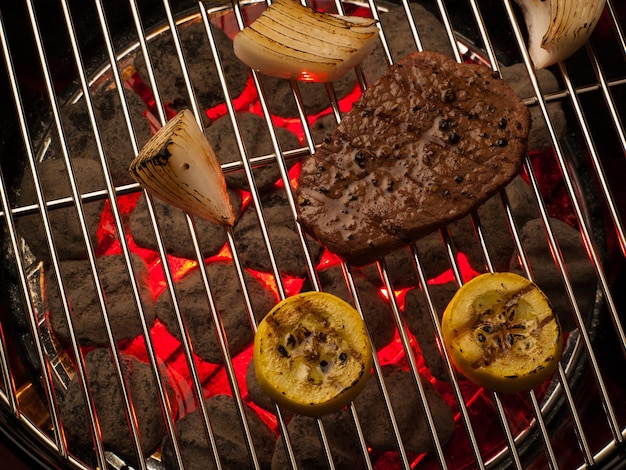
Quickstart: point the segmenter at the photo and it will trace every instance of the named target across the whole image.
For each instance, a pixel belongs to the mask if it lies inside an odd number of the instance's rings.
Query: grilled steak
[[[472,64],[459,64],[446,56],[432,52],[416,52],[399,61],[369,88],[343,119],[331,137],[325,140],[317,152],[304,160],[297,193],[299,218],[304,228],[329,249],[349,263],[358,266],[368,263],[469,213],[492,196],[519,173],[526,147],[531,118],[527,108],[509,87],[486,67]]]

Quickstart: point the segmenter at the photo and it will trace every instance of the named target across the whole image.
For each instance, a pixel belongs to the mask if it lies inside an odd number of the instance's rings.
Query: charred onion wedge
[[[293,0],[275,0],[256,20],[235,35],[233,45],[236,56],[249,67],[264,74],[280,78],[324,82],[337,80],[362,61],[374,48],[378,34],[377,20],[355,16],[344,16],[314,11]]]
[[[296,413],[311,416],[319,416],[336,411],[353,400],[364,387],[369,376],[372,365],[372,349],[364,322],[358,312],[349,304],[332,294],[317,292],[306,292],[288,298],[277,304],[260,323],[254,341],[253,366],[259,385],[275,402]]]
[[[596,26],[605,6],[605,0],[516,0],[522,10],[529,36],[529,53],[534,65],[538,69],[544,68],[564,60],[573,54],[588,40]]]
[[[525,278],[512,273],[487,273],[474,278],[460,288],[447,306],[442,319],[442,333],[445,346],[455,367],[464,375],[478,385],[492,391],[505,392],[527,391],[544,382],[556,369],[562,353],[562,337],[560,325],[545,294],[534,284]]]
[[[226,188],[224,176],[217,156],[189,110],[184,110],[175,116],[150,139],[131,163],[129,170],[133,178],[144,188],[167,203],[221,225],[232,226],[235,220],[235,215]]]

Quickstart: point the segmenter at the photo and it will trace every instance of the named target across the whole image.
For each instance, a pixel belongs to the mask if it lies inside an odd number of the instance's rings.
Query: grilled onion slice
[[[259,71],[264,74],[280,78],[322,82],[333,81],[343,76],[352,68],[360,63],[374,48],[378,32],[376,20],[355,16],[343,16],[315,11],[293,0],[275,0],[256,20],[235,35],[233,45],[235,53],[239,59],[251,68]]]
[[[225,179],[217,156],[190,111],[186,109],[175,116],[150,139],[130,164],[129,170],[133,178],[144,188],[167,203],[221,225],[232,226],[235,220],[235,215],[226,188]]]
[[[457,291],[444,312],[441,325],[444,343],[452,362],[459,371],[476,384],[489,390],[501,392],[517,392],[529,390],[543,382],[556,371],[562,352],[562,337],[560,325],[545,294],[534,284],[525,278],[514,273],[486,273],[472,279]]]
[[[296,413],[311,416],[319,416],[336,411],[353,400],[364,387],[369,377],[372,366],[372,349],[364,322],[358,312],[349,304],[332,294],[320,292],[306,292],[288,298],[276,305],[259,324],[254,341],[253,364],[256,377],[260,386],[275,402]]]
[[[516,0],[522,10],[529,36],[529,53],[534,65],[538,69],[544,68],[564,60],[576,52],[590,37],[601,15],[605,5],[605,0]]]

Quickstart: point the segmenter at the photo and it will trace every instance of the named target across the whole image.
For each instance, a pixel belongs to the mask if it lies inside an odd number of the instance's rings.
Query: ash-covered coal
[[[306,261],[295,223],[285,194],[283,190],[277,189],[261,197],[261,204],[265,221],[267,225],[273,251],[277,258],[277,262],[280,272],[284,274],[301,277],[307,277]],[[272,272],[271,261],[267,247],[263,239],[258,217],[252,202],[246,209],[234,229],[237,251],[242,264],[246,267],[254,270],[268,273]],[[315,266],[323,253],[323,247],[316,241],[307,236],[307,245]]]
[[[250,112],[236,113],[237,122],[246,151],[246,157],[251,158],[275,154],[270,134],[264,119],[258,115]],[[222,164],[242,161],[236,139],[234,128],[230,116],[226,115],[213,122],[206,131],[206,135]],[[277,163],[270,163],[253,169],[254,184],[258,191],[265,191],[271,189],[281,176],[279,168]],[[300,146],[297,136],[286,128],[275,126],[274,130],[282,151],[292,150]],[[245,172],[241,170],[224,174],[227,184],[230,188],[250,190],[246,177]],[[288,169],[295,164],[296,160],[291,159],[286,161]]]
[[[111,451],[133,466],[138,463],[127,422],[122,393],[113,364],[110,350],[98,347],[85,355],[85,363],[90,391],[99,421],[105,450]],[[120,353],[121,366],[133,405],[139,431],[144,458],[152,454],[159,446],[166,432],[159,404],[159,398],[151,367],[132,356]],[[93,456],[93,446],[86,406],[78,379],[74,378],[69,384],[65,393],[59,396],[59,409],[63,427],[70,449],[90,460]],[[167,395],[174,396],[164,374],[161,374],[165,381],[164,385]]]
[[[409,54],[419,49],[413,37],[409,22],[403,6],[394,6],[381,15],[381,25],[394,63]],[[443,25],[436,17],[420,4],[413,2],[409,4],[423,49],[441,53],[453,58],[453,52],[450,41]],[[381,76],[386,69],[383,64],[389,64],[384,48],[378,43],[374,50],[362,63],[362,70],[368,83],[372,83]]]
[[[228,469],[254,469],[240,423],[239,412],[231,396],[223,395],[217,395],[205,400],[211,427],[215,440],[221,468]],[[201,416],[199,411],[194,411],[177,421],[176,425],[182,458],[185,469],[198,470],[208,470],[217,468],[214,462],[214,456],[208,441]],[[244,403],[243,407],[254,446],[254,450],[261,469],[270,469],[272,456],[277,436],[260,418],[253,409]],[[164,442],[162,448],[162,461],[166,469],[173,470],[178,468],[172,444],[168,435]]]
[[[404,319],[409,330],[416,338],[425,364],[432,375],[439,380],[449,381],[450,379],[441,355],[425,294],[420,288],[413,288],[406,294],[405,301]],[[429,286],[428,290],[439,321],[446,307],[456,292],[458,288],[455,282],[442,283]]]
[[[215,299],[231,355],[240,352],[253,341],[253,335],[241,286],[234,267],[231,263],[223,261],[206,263],[206,268],[212,293]],[[222,363],[223,359],[210,310],[207,295],[200,271],[196,269],[187,275],[176,284],[176,295],[195,354],[210,363]],[[244,276],[255,317],[259,321],[275,304],[277,300],[271,289],[245,270]],[[165,290],[157,300],[156,307],[157,318],[165,325],[170,333],[178,339],[182,339],[169,290]]]
[[[328,441],[333,460],[334,468],[341,470],[354,470],[364,468],[363,460],[350,415],[345,409],[337,413],[326,415],[321,418]],[[310,470],[320,470],[329,468],[326,458],[326,454],[320,440],[316,424],[313,418],[300,415],[295,415],[287,427],[290,440],[292,444],[296,462],[299,468]],[[285,445],[281,437],[276,444],[271,466],[272,470],[282,470],[289,467],[289,461],[285,452]]]
[[[89,260],[68,260],[60,263],[61,274],[70,309],[70,315],[79,344],[83,346],[105,346],[109,344],[106,332],[102,309],[96,287],[96,283]],[[104,294],[106,309],[115,341],[119,342],[137,337],[142,334],[140,314],[130,283],[130,274],[123,255],[109,255],[97,258],[98,278]],[[56,337],[64,344],[70,344],[70,335],[60,294],[58,280],[54,271],[50,269],[47,274],[47,301],[49,312],[49,320]],[[135,279],[138,286],[143,314],[146,324],[150,327],[156,318],[154,302],[150,288],[148,271],[143,259],[136,255],[131,255]]]
[[[162,240],[166,252],[176,257],[197,260],[196,254],[184,211],[168,204],[156,198],[152,198],[153,205],[158,225],[159,234]],[[142,194],[129,218],[129,232],[138,246],[155,251],[159,250],[145,195]],[[225,228],[200,217],[194,217],[195,232],[203,257],[209,257],[217,254],[227,242],[227,234]],[[232,190],[228,190],[229,195],[237,220],[241,213],[242,200],[239,192]]]
[[[197,19],[177,29],[185,61],[184,65],[200,109],[208,109],[225,102],[225,99],[216,66],[216,61],[212,54],[207,33],[201,19]],[[148,42],[151,65],[154,72],[158,91],[161,101],[169,104],[176,111],[191,107],[192,102],[186,87],[185,78],[171,32],[166,31]],[[211,32],[214,38],[224,70],[224,74],[231,97],[236,98],[242,93],[246,86],[249,76],[249,69],[234,56],[231,39],[218,27],[211,25]],[[138,53],[133,63],[145,81],[148,76],[145,57]],[[205,127],[210,123],[205,115]]]
[[[291,84],[288,80],[266,76],[261,76],[262,85],[266,93],[266,99],[270,112],[278,116],[285,118],[298,118],[299,114]],[[298,87],[305,113],[310,116],[317,115],[326,109],[332,104],[325,83],[300,81],[295,85]],[[340,100],[349,94],[357,84],[355,73],[348,73],[347,75],[332,83],[335,99]]]
[[[548,297],[553,309],[560,321],[563,331],[571,331],[577,327],[570,302],[560,270],[553,259],[551,250],[549,246],[543,220],[535,219],[528,222],[522,227],[520,236],[522,245],[531,267],[534,281],[538,286]],[[565,262],[567,271],[577,305],[583,317],[587,318],[596,300],[597,282],[595,270],[589,259],[579,231],[559,219],[550,218],[549,222]],[[517,251],[510,261],[510,270],[521,275],[525,274],[519,262]]]
[[[59,260],[83,259],[87,257],[86,243],[82,231],[77,207],[73,205],[69,207],[57,207],[48,210],[53,240]],[[69,175],[64,160],[49,159],[37,164],[37,171],[45,200],[49,201],[72,197]],[[16,222],[18,233],[23,236],[28,246],[36,258],[46,263],[50,261],[48,241],[42,218],[39,213],[18,218]],[[71,162],[73,174],[80,194],[102,190],[105,186],[102,168],[98,162],[84,158],[74,158]],[[96,200],[82,203],[82,208],[90,242],[94,248],[98,243],[97,231],[104,205],[104,200]],[[36,190],[30,172],[26,172],[20,187],[20,205],[36,204]]]
[[[138,148],[144,145],[151,137],[149,122],[143,115],[146,105],[135,91],[124,88],[123,93],[130,116],[133,129],[129,129],[124,117],[119,91],[114,87],[103,86],[93,90],[91,98],[96,120],[96,128],[92,125],[84,99],[69,102],[61,107],[61,118],[63,123],[64,139],[70,156],[73,160],[79,158],[92,159],[100,165],[101,159],[97,145],[97,139],[101,141],[103,151],[113,184],[117,186],[134,183],[128,171],[128,167],[135,155],[133,151],[132,139],[136,139]],[[59,135],[53,132],[50,145],[45,154],[45,159],[63,159]]]
[[[524,64],[519,63],[501,68],[502,77],[522,99],[531,99],[536,97],[527,71]],[[541,150],[552,147],[552,141],[546,123],[539,106],[529,106],[532,124],[528,140],[528,150]],[[547,102],[547,110],[557,137],[562,139],[567,129],[567,121],[560,100]],[[549,94],[560,90],[561,86],[553,73],[546,69],[534,70],[542,94]]]
[[[411,373],[397,366],[385,366],[383,370],[383,379],[387,388],[399,431],[406,450],[415,453],[434,451],[434,446],[426,416],[423,411],[421,399]],[[390,424],[386,406],[383,400],[376,378],[372,377],[361,394],[356,398],[355,402],[366,440],[375,450],[396,450],[395,438]],[[420,378],[438,436],[439,441],[444,447],[452,439],[455,429],[455,424],[451,410],[443,398],[430,382],[424,379]]]
[[[389,344],[395,335],[396,327],[389,303],[382,295],[378,286],[372,283],[358,272],[353,278],[358,292],[358,297],[362,311],[374,347],[377,351]],[[318,272],[322,291],[333,294],[353,305],[353,301],[341,269],[337,267],[332,267]],[[310,290],[308,286],[304,286],[303,291]]]

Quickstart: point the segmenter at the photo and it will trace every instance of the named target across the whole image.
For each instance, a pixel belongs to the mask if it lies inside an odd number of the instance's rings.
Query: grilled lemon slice
[[[560,324],[553,312],[547,297],[537,286],[525,278],[512,273],[487,273],[476,277],[461,287],[447,306],[442,319],[442,332],[445,346],[455,367],[464,375],[478,385],[492,391],[505,392],[527,391],[542,383],[554,373],[562,354],[562,336]]]
[[[260,323],[254,341],[253,365],[259,385],[275,402],[296,413],[311,416],[319,416],[333,412],[352,401],[365,385],[372,367],[372,349],[364,322],[358,312],[349,304],[332,294],[317,292],[306,292],[287,298],[275,306]]]

